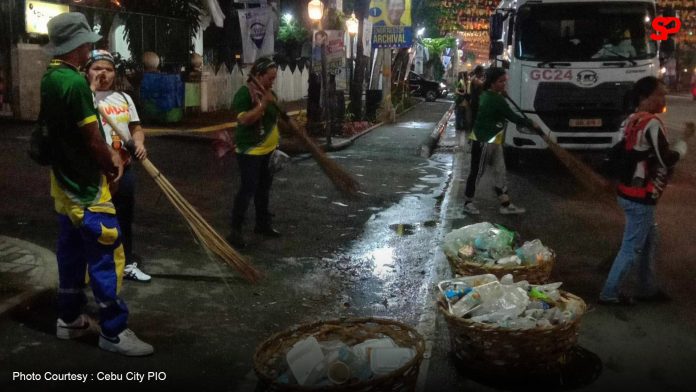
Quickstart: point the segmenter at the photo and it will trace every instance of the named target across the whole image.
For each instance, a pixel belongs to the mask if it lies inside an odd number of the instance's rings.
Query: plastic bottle
[[[457,317],[462,317],[479,306],[481,302],[481,297],[477,291],[472,291],[465,295],[451,307],[452,314]]]
[[[369,379],[372,375],[372,370],[371,370],[368,362],[363,360],[356,355],[349,347],[344,347],[339,350],[338,355],[338,360],[346,364],[350,369],[351,373],[351,377],[355,377],[361,380],[365,380]]]

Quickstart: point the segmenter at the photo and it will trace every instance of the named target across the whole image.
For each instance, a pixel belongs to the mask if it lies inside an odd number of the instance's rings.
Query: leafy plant
[[[277,40],[287,44],[290,43],[301,43],[308,39],[310,35],[308,30],[302,25],[298,23],[293,19],[287,20],[284,16],[281,20]]]

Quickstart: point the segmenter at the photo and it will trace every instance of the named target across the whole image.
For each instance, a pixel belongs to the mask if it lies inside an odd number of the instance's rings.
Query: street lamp
[[[348,48],[349,50],[349,65],[348,76],[349,78],[348,82],[349,88],[352,84],[353,74],[353,54],[354,38],[358,31],[359,23],[356,17],[354,11],[350,18],[346,20],[346,29],[348,33],[350,38],[349,42],[350,44]]]
[[[331,114],[329,102],[328,87],[327,65],[326,52],[326,44],[327,38],[326,34],[322,34],[323,39],[320,46],[321,52],[321,116],[322,126],[326,127],[325,131],[326,133],[327,147],[331,145],[331,134],[332,130],[330,118]],[[323,15],[324,4],[319,0],[311,0],[308,4],[308,13],[311,20],[318,23],[319,27],[319,32],[325,33],[324,32],[321,22]]]
[[[319,0],[311,0],[308,4],[308,9],[309,17],[312,21],[316,22],[321,20],[323,15],[323,5],[321,1]]]

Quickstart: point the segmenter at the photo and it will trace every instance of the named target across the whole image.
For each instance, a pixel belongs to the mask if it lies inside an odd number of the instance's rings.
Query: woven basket
[[[487,266],[469,259],[463,259],[456,256],[446,255],[451,267],[455,275],[466,276],[472,276],[484,274],[492,274],[499,278],[507,274],[512,274],[515,281],[527,280],[531,284],[542,284],[548,281],[556,259],[555,252],[551,251],[552,255],[551,259],[542,262],[536,265],[504,266],[499,265]]]
[[[325,321],[302,325],[273,335],[258,346],[254,356],[254,369],[259,378],[264,391],[359,391],[415,391],[419,368],[425,348],[424,338],[411,327],[393,320],[372,318]],[[323,341],[339,339],[349,347],[369,339],[389,336],[398,346],[416,349],[416,355],[405,365],[389,374],[375,377],[364,381],[330,386],[312,387],[293,384],[282,384],[276,381],[278,377],[287,367],[285,358],[286,354],[295,343],[313,335],[318,341]]]
[[[469,319],[456,317],[449,313],[444,298],[440,297],[438,304],[440,311],[445,317],[449,330],[452,350],[456,356],[463,360],[465,366],[489,374],[527,374],[531,372],[543,372],[557,367],[564,361],[565,356],[576,343],[581,318],[586,309],[586,304],[582,299],[568,292],[561,291],[560,307],[571,305],[578,311],[572,322],[554,325],[550,328],[535,328],[524,330],[514,330],[500,327],[494,324],[486,324],[475,322]]]

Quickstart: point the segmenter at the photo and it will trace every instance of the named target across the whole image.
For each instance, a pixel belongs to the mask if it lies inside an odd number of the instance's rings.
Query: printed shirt
[[[67,215],[76,225],[82,221],[85,207],[94,212],[115,213],[106,178],[102,173],[97,163],[91,156],[88,146],[80,129],[83,126],[99,120],[93,95],[84,77],[73,67],[57,60],[52,60],[41,82],[41,102],[42,114],[53,140],[55,157],[51,170],[51,194],[54,199],[55,210],[59,213]]]
[[[478,111],[476,117],[473,129],[474,140],[483,142],[501,144],[503,140],[503,132],[506,126],[508,120],[512,121],[517,124],[531,126],[531,122],[512,111],[505,99],[501,94],[487,90],[480,95]]]
[[[277,148],[279,141],[279,132],[277,124],[277,120],[278,114],[277,110],[273,105],[269,105],[266,109],[260,121],[254,124],[246,125],[238,123],[235,132],[235,136],[236,152],[251,155],[265,155],[270,153]],[[255,105],[252,100],[248,86],[242,86],[236,93],[233,100],[233,109],[237,114],[237,119],[245,113],[253,109]]]
[[[96,103],[103,107],[104,113],[111,118],[115,124],[119,127],[120,133],[116,133],[103,117],[101,121],[104,132],[106,143],[112,147],[113,139],[114,134],[121,134],[130,135],[129,125],[137,125],[141,123],[134,103],[129,95],[121,92],[111,90],[109,91],[95,91]]]
[[[665,135],[664,126],[657,116],[644,112],[637,112],[628,117],[622,126],[627,154],[628,164],[623,168],[624,172],[620,173],[620,181],[617,188],[618,195],[623,198],[643,204],[656,204],[666,186],[670,170],[680,158],[679,153],[669,149],[669,144]]]

